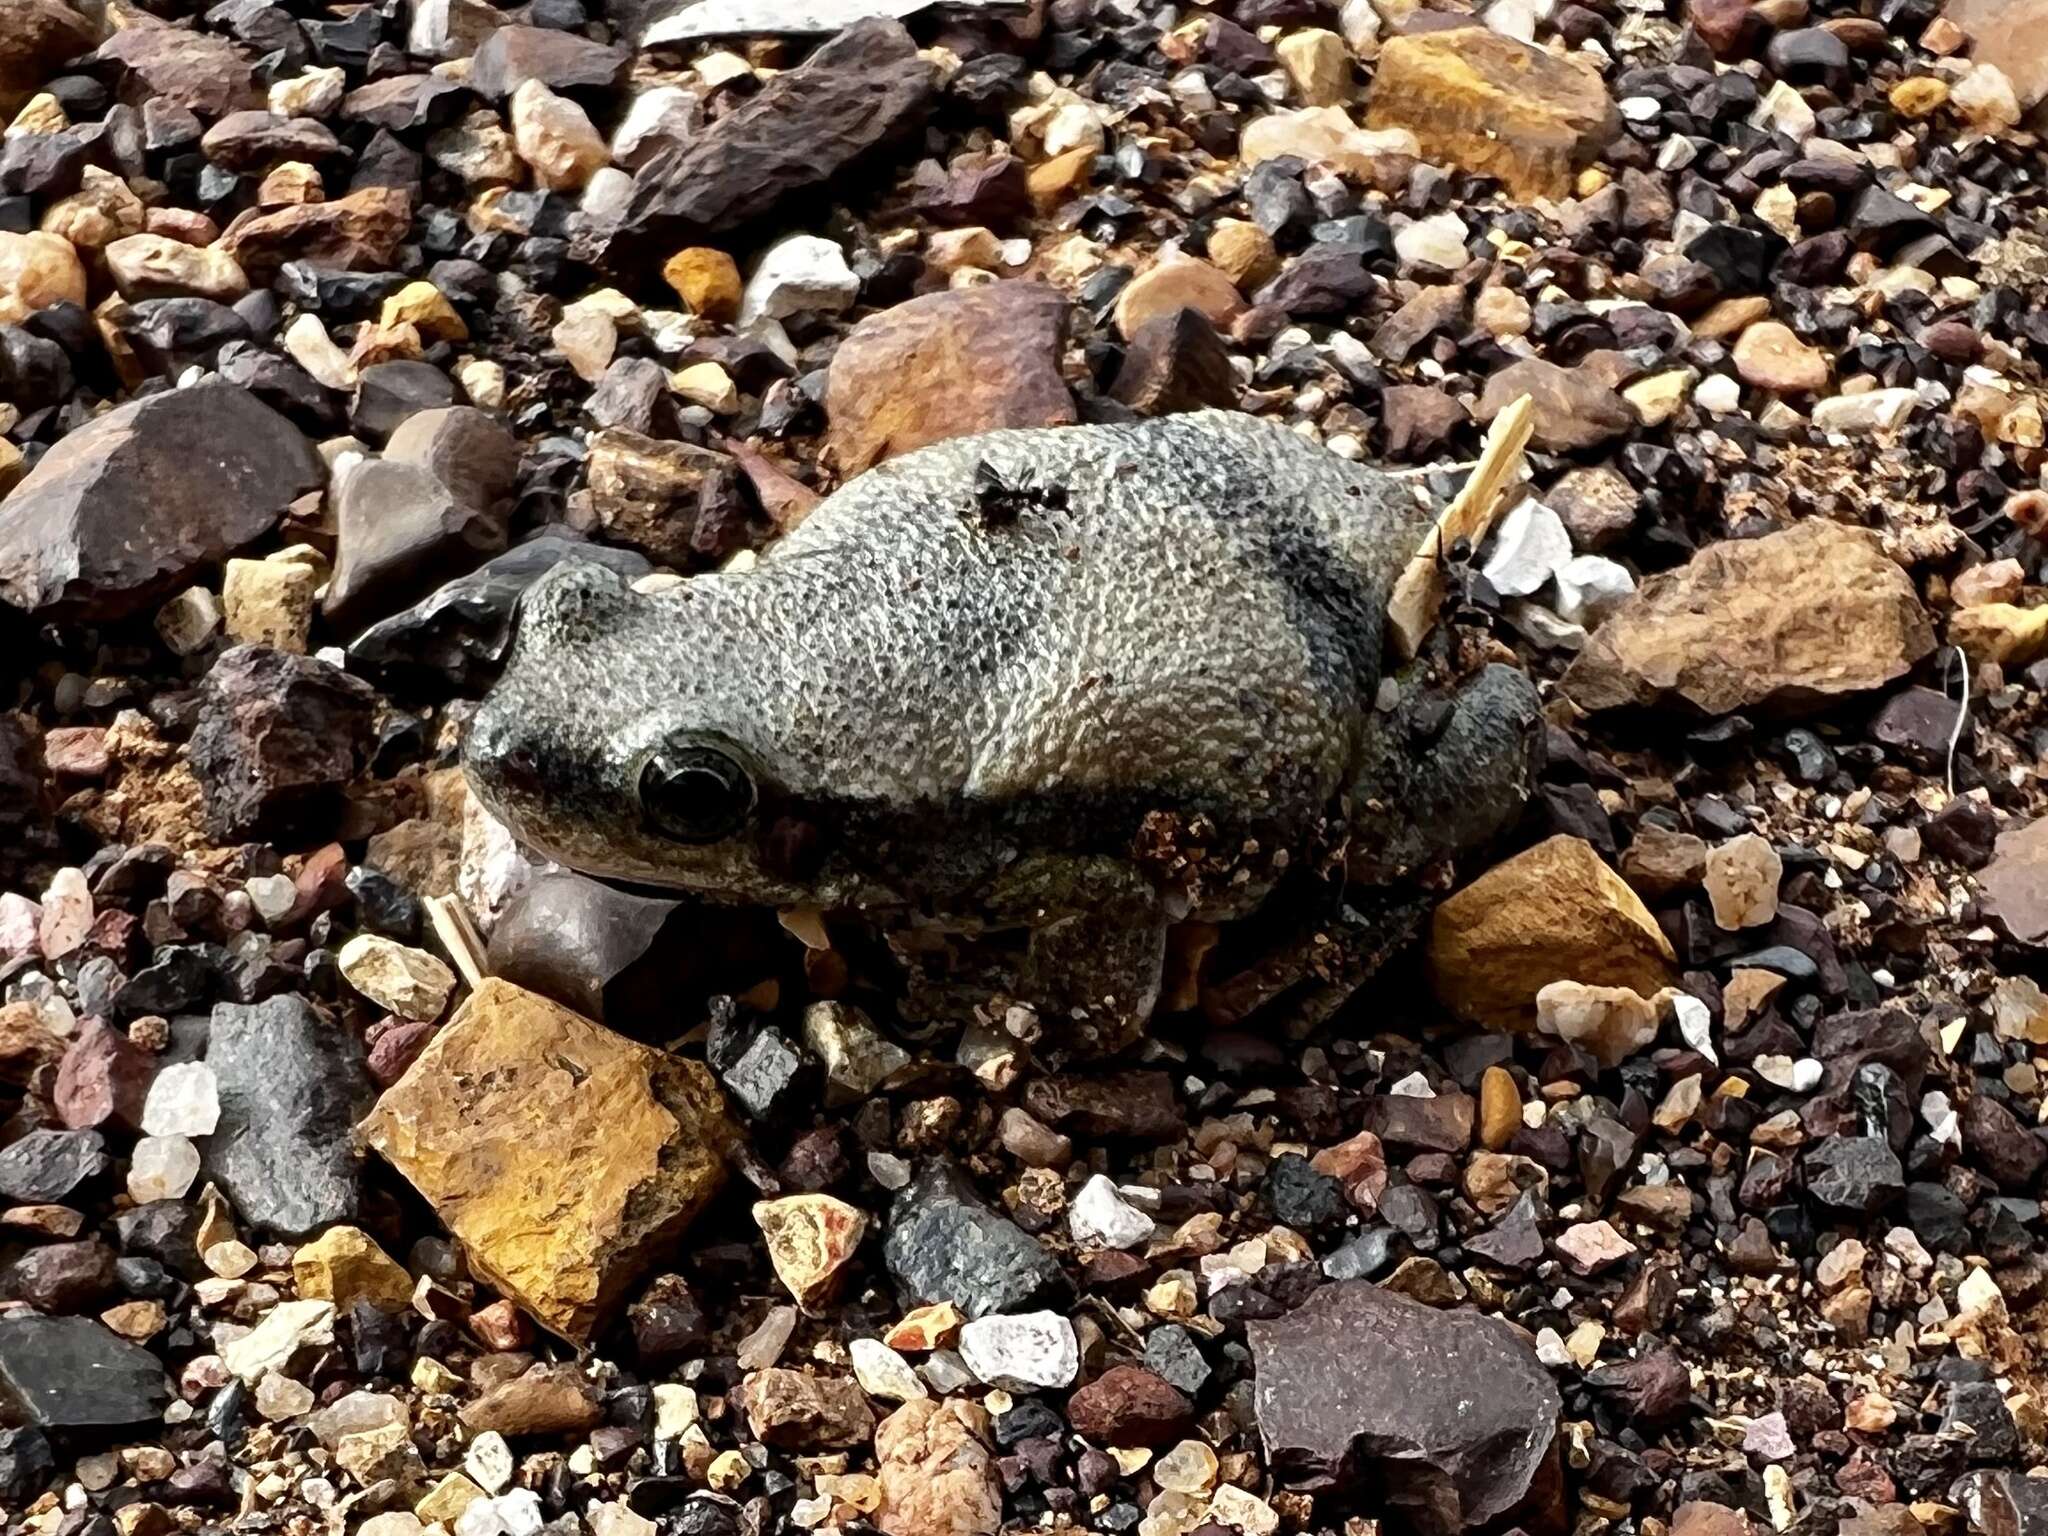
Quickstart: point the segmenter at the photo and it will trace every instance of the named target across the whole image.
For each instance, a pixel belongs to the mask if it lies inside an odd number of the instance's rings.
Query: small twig
[[[486,948],[465,906],[457,896],[444,894],[430,897],[426,904],[431,926],[456,969],[470,989],[476,988],[487,974]]]
[[[1437,619],[1445,596],[1444,562],[1451,551],[1462,542],[1476,553],[1506,499],[1506,492],[1520,482],[1524,453],[1533,432],[1533,400],[1522,394],[1497,415],[1490,426],[1474,468],[1462,488],[1425,533],[1417,549],[1398,578],[1387,604],[1387,640],[1400,662],[1413,660]]]
[[[1970,698],[1970,679],[1968,659],[1960,647],[1950,647],[1951,660],[1956,663],[1961,680],[1961,697],[1954,726],[1947,745],[1946,771],[1946,789],[1950,798],[1954,798],[1954,763],[1960,740],[1966,725]],[[1943,690],[1946,696],[1946,682]]]

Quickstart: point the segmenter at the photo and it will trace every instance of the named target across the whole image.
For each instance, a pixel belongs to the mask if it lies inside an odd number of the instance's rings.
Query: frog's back
[[[1291,432],[1234,412],[1201,412],[1138,423],[992,433],[940,443],[890,462],[849,483],[777,546],[756,574],[788,620],[846,657],[886,658],[887,687],[865,665],[835,670],[864,696],[838,702],[880,754],[938,769],[952,792],[980,800],[1138,793],[1231,812],[1248,823],[1293,822],[1320,811],[1349,768],[1377,674],[1386,591],[1429,516],[1408,484],[1344,461]]]

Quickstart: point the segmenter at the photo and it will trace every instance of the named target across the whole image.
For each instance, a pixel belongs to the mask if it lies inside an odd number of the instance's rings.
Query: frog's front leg
[[[1089,1052],[1118,1050],[1138,1037],[1159,999],[1169,921],[1158,889],[1135,865],[1109,856],[1048,855],[1024,858],[998,879],[986,898],[991,925],[1022,925],[1029,934],[1017,979],[1018,1000],[1036,1007],[1049,1032],[1062,1043]]]
[[[959,1021],[998,1000],[1024,1004],[1036,1011],[1050,1043],[1088,1053],[1117,1050],[1135,1040],[1158,1002],[1165,957],[1168,920],[1159,892],[1133,864],[1112,857],[1045,854],[1020,859],[979,894],[972,924],[900,931],[889,939],[906,968],[905,1017],[915,1021]]]
[[[1449,696],[1421,687],[1415,667],[1401,678],[1401,695],[1393,710],[1374,715],[1351,790],[1350,845],[1346,872],[1351,885],[1380,886],[1421,877],[1435,865],[1486,846],[1518,820],[1533,788],[1540,761],[1540,701],[1528,676],[1506,665],[1490,664]]]

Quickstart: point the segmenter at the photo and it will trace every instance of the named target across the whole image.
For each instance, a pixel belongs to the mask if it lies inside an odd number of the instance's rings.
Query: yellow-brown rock
[[[1597,67],[1583,58],[1556,55],[1481,27],[1462,27],[1390,38],[1382,47],[1372,87],[1367,122],[1371,128],[1405,128],[1415,134],[1425,158],[1498,179],[1515,199],[1562,198],[1571,193],[1575,171],[1594,160],[1620,125],[1618,115]]]
[[[1195,309],[1221,331],[1244,309],[1244,301],[1230,277],[1210,263],[1171,251],[1123,288],[1115,307],[1115,321],[1119,334],[1128,341],[1150,320],[1184,308]]]
[[[1584,840],[1560,834],[1505,861],[1444,901],[1435,911],[1428,949],[1429,970],[1438,999],[1462,1018],[1493,1028],[1526,1031],[1536,1025],[1536,994],[1552,982],[1567,980],[1632,989],[1650,997],[1675,979],[1675,953],[1642,901]]]
[[[63,302],[85,305],[87,295],[85,271],[72,245],[60,236],[41,231],[25,233],[0,232],[0,325],[18,324],[30,314]]]
[[[727,323],[737,315],[743,295],[743,284],[735,261],[728,253],[712,247],[688,247],[677,252],[663,266],[663,277],[691,313]]]
[[[452,342],[466,340],[469,334],[465,323],[446,296],[430,282],[422,280],[408,283],[385,299],[379,314],[379,324],[386,327],[409,323],[424,337]]]
[[[364,1136],[423,1196],[466,1248],[472,1268],[546,1326],[581,1343],[635,1279],[667,1253],[720,1186],[737,1133],[707,1068],[619,1036],[535,994],[494,978],[486,979],[364,1121]]]
[[[292,1260],[294,1283],[300,1298],[332,1300],[338,1313],[347,1313],[358,1300],[366,1300],[386,1312],[403,1311],[409,1304],[414,1284],[409,1273],[367,1234],[354,1226],[336,1226],[294,1252]]]
[[[1249,220],[1219,219],[1209,232],[1206,248],[1207,259],[1244,292],[1251,292],[1277,273],[1280,267],[1280,260],[1274,240],[1265,230]]]
[[[1027,172],[1027,191],[1034,207],[1042,213],[1050,213],[1087,186],[1097,153],[1092,147],[1084,145],[1063,152],[1029,168]]]
[[[860,1209],[827,1194],[802,1193],[755,1204],[753,1214],[767,1241],[771,1261],[778,1276],[805,1311],[815,1315],[836,1290],[841,1271],[857,1249],[866,1228],[866,1217]]]
[[[1883,686],[1901,677],[1934,648],[1934,634],[1910,578],[1888,557],[1877,534],[1815,518],[1754,540],[1725,541],[1705,548],[1683,568],[1653,577],[1597,630],[1563,677],[1560,687],[1573,704],[1587,712],[1668,703],[1713,717],[1751,708],[1783,716]]]
[[[148,210],[122,178],[96,166],[86,166],[82,174],[80,190],[52,204],[38,223],[43,231],[60,236],[80,250],[98,250],[123,237],[143,231]]]
[[[1283,36],[1275,45],[1276,54],[1299,99],[1308,106],[1341,105],[1351,94],[1351,57],[1342,37],[1326,28],[1306,28]]]
[[[2048,607],[2029,609],[2010,603],[1994,602],[1961,609],[1951,615],[1948,626],[1948,640],[1976,662],[1993,662],[2007,666],[2026,666],[2048,654]]]

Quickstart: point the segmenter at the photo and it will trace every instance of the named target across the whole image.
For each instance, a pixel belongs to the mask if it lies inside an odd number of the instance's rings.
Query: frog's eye
[[[738,762],[718,748],[697,742],[665,744],[654,749],[643,762],[636,787],[643,817],[650,829],[679,842],[698,844],[714,842],[730,836],[744,825],[756,799],[754,783]]]

